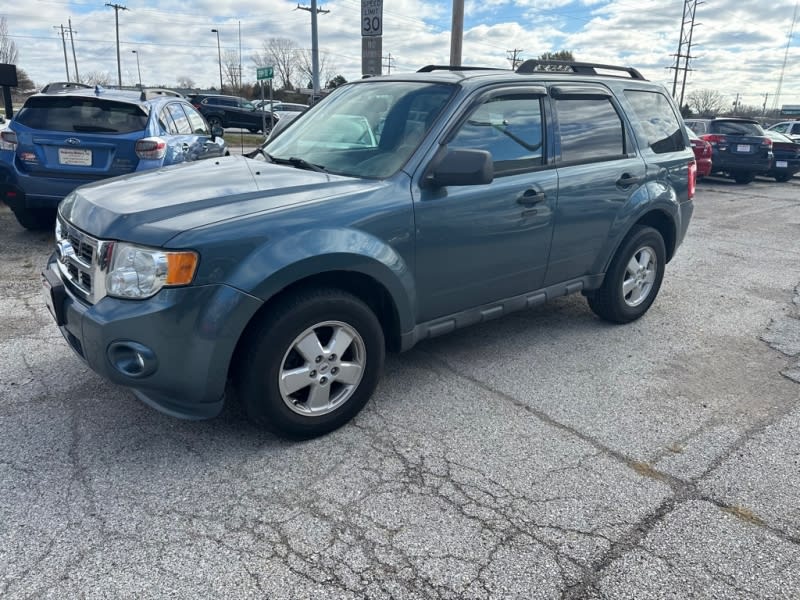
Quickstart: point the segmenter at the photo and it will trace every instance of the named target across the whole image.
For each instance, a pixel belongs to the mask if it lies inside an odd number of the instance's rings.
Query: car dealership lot
[[[670,265],[657,302],[639,322],[616,327],[596,319],[580,296],[564,297],[541,307],[423,343],[407,354],[389,356],[385,376],[368,407],[350,424],[325,437],[304,443],[282,441],[249,425],[235,405],[211,422],[181,422],[141,405],[132,394],[98,378],[71,353],[43,305],[38,274],[50,249],[52,235],[25,232],[5,207],[0,207],[0,308],[4,316],[0,344],[0,597],[53,597],[466,598],[780,598],[800,594],[800,243],[800,178],[784,185],[762,180],[747,186],[712,177],[700,184],[688,237]]]

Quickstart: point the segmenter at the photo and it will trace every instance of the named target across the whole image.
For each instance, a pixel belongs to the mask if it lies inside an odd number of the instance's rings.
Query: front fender
[[[362,274],[372,279],[384,288],[392,299],[396,308],[402,333],[413,329],[416,303],[416,291],[412,274],[407,262],[396,248],[378,238],[360,230],[339,228],[309,230],[268,242],[252,251],[231,274],[228,280],[229,284],[265,301],[271,298],[287,287],[299,281],[321,274],[336,271],[345,271]]]

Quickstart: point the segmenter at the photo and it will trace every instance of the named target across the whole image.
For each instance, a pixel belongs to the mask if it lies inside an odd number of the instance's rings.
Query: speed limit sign
[[[361,0],[362,14],[362,37],[378,36],[382,36],[382,18],[383,0]]]

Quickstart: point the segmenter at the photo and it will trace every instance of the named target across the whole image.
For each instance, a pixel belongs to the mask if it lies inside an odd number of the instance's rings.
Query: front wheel
[[[212,116],[207,119],[210,128],[212,129],[216,127],[218,127],[222,128],[223,126],[222,121],[219,117],[215,116]]]
[[[593,312],[603,319],[617,323],[626,323],[638,319],[649,309],[658,293],[664,274],[666,253],[663,239],[660,233],[652,227],[635,225],[615,255],[601,287],[586,297]]]
[[[243,342],[242,363],[236,382],[237,390],[250,419],[280,435],[296,438],[311,438],[330,432],[352,419],[368,401],[378,383],[385,356],[384,335],[378,319],[369,307],[356,297],[339,290],[323,289],[304,292],[283,299],[252,324]]]

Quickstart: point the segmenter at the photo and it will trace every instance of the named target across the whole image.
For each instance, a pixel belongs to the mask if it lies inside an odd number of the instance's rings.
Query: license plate
[[[748,144],[738,144],[737,147],[737,152],[750,152],[752,147]]]
[[[91,166],[92,162],[92,151],[85,149],[63,148],[59,148],[58,153],[59,163],[64,165],[85,166]]]
[[[776,161],[776,167],[779,168],[787,168],[788,166],[788,162],[786,161]]]
[[[64,302],[66,295],[63,284],[58,277],[50,268],[42,272],[42,290],[45,303],[49,311],[55,320],[57,325],[62,327],[66,322],[64,311]]]

